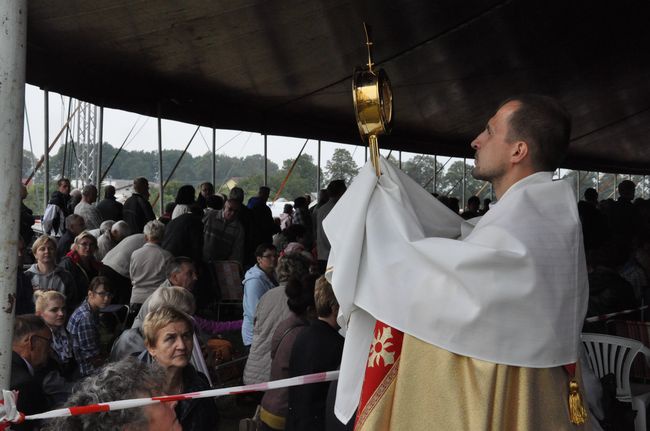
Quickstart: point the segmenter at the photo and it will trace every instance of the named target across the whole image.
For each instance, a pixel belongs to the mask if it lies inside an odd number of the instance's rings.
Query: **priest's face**
[[[511,101],[502,106],[492,118],[488,122],[485,128],[474,140],[471,145],[475,152],[475,166],[472,172],[472,176],[477,179],[493,182],[498,180],[504,176],[510,167],[510,157],[512,144],[508,138],[508,134],[510,129],[509,120],[513,112],[517,110],[520,104],[515,101]]]

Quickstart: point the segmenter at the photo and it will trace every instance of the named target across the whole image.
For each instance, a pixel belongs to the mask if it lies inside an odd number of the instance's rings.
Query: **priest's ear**
[[[517,140],[511,144],[511,163],[514,165],[520,164],[524,162],[529,158],[530,154],[530,149],[529,144],[525,141],[521,140]]]

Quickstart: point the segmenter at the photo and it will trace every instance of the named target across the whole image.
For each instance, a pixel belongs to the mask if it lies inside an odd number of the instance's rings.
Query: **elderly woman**
[[[47,235],[41,235],[33,244],[32,251],[36,261],[25,273],[31,282],[33,291],[57,291],[65,295],[68,299],[68,305],[78,304],[82,298],[76,287],[75,281],[71,273],[60,267],[56,266],[56,244],[55,239]]]
[[[206,390],[210,388],[206,376],[196,371],[190,363],[192,352],[194,346],[193,339],[194,332],[191,317],[180,310],[167,306],[163,306],[156,311],[148,314],[144,321],[143,328],[146,350],[138,357],[144,362],[155,362],[162,367],[165,373],[163,389],[166,394],[174,395],[182,393]],[[216,406],[212,398],[205,399],[180,400],[176,407],[176,414],[184,431],[215,430],[218,424]]]
[[[144,227],[143,231],[146,242],[141,248],[132,253],[129,271],[131,280],[133,286],[130,300],[132,313],[137,314],[141,305],[166,279],[165,267],[173,256],[160,245],[164,237],[165,225],[159,221],[155,220],[147,223]]]
[[[139,315],[134,321],[133,327],[123,332],[115,342],[111,350],[110,357],[111,361],[122,359],[132,354],[142,352],[145,348],[142,327],[146,315],[159,309],[164,306],[173,307],[191,316],[195,313],[195,301],[193,296],[188,289],[178,286],[161,286],[151,296],[142,307],[141,312],[146,311],[141,320]],[[208,374],[208,370],[200,349],[198,338],[194,334],[194,353],[191,360],[192,365],[198,370],[205,374],[211,384],[210,379]],[[197,324],[194,318],[193,323],[196,328]]]
[[[64,257],[58,265],[73,275],[77,293],[74,298],[68,298],[68,305],[71,310],[76,308],[83,299],[83,295],[87,292],[92,279],[100,274],[103,266],[101,262],[96,259],[94,253],[97,247],[97,240],[92,234],[87,231],[82,231],[75,239],[71,250]]]
[[[279,286],[270,290],[262,296],[257,306],[253,331],[253,339],[249,356],[246,365],[243,378],[246,384],[266,382],[270,380],[271,370],[271,345],[272,337],[278,325],[290,315],[290,310],[287,304],[287,296],[285,292],[285,288],[290,279],[294,278],[299,280],[308,274],[311,262],[303,255],[295,253],[283,256],[278,262],[276,269],[276,276]]]
[[[290,310],[289,317],[280,323],[274,332],[271,345],[271,380],[277,380],[289,377],[289,365],[292,349],[296,339],[309,325],[310,319],[315,317],[314,308],[314,288],[317,275],[307,275],[302,280],[290,279],[285,288],[288,306]],[[260,420],[270,429],[281,430],[285,429],[285,420],[288,410],[288,387],[265,392],[261,402]]]
[[[95,374],[80,382],[71,398],[67,401],[66,406],[76,406],[94,404],[122,399],[145,398],[156,396],[165,395],[162,385],[164,377],[163,371],[159,366],[139,362],[132,357],[119,362],[108,364]],[[169,402],[121,410],[56,418],[48,423],[46,429],[51,431],[66,430],[93,431],[126,430],[159,431],[157,430],[182,431],[175,412],[176,402]]]

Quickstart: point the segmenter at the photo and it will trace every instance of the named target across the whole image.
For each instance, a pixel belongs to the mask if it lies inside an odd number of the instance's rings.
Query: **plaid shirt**
[[[91,360],[100,355],[100,346],[99,317],[98,313],[93,313],[86,298],[79,307],[73,312],[67,325],[67,330],[72,340],[73,354],[75,359],[79,365],[81,376],[84,377],[92,373],[96,368]]]
[[[203,234],[204,234],[203,257],[205,262],[225,260],[235,260],[243,264],[245,235],[243,227],[239,221],[235,220],[227,223],[223,218],[223,210],[213,211],[206,214],[203,219],[204,225]]]

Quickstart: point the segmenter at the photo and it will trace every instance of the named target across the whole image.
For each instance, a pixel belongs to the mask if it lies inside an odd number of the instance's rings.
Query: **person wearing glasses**
[[[97,239],[89,231],[84,231],[75,237],[71,250],[64,256],[59,264],[59,266],[71,273],[74,279],[77,293],[76,301],[72,302],[72,298],[68,298],[68,306],[71,310],[77,308],[89,286],[92,279],[97,276],[102,274],[103,270],[103,266],[101,262],[97,260],[94,253],[97,249]]]
[[[246,272],[243,284],[244,295],[243,300],[243,313],[242,338],[244,346],[249,348],[253,339],[253,331],[255,314],[258,302],[263,295],[278,284],[274,274],[278,259],[278,254],[276,249],[271,243],[265,243],[258,246],[255,251],[257,263]]]
[[[67,325],[67,329],[71,339],[74,358],[78,362],[80,376],[84,377],[89,375],[103,364],[105,357],[101,351],[99,327],[99,311],[111,304],[113,293],[107,277],[99,276],[93,278],[88,288],[87,297],[71,316]]]
[[[26,415],[39,413],[48,410],[49,406],[42,387],[42,375],[36,371],[47,362],[52,338],[51,331],[41,317],[32,314],[16,316],[14,323],[14,330],[12,348],[12,357],[10,389],[19,391],[20,395],[17,402],[17,409]],[[26,421],[21,424],[11,426],[12,430],[29,430],[36,429],[38,423],[34,421]]]

